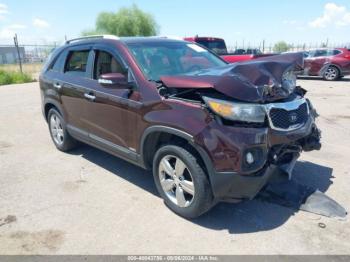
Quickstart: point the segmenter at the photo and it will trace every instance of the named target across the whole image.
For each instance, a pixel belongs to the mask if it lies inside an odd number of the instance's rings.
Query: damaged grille
[[[307,103],[304,100],[304,103],[300,104],[296,109],[278,107],[278,105],[271,108],[270,107],[269,114],[268,114],[270,122],[271,128],[278,130],[291,130],[296,129],[302,126],[307,122],[309,114]]]

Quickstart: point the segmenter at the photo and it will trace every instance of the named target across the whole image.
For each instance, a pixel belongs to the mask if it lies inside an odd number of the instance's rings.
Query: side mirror
[[[130,88],[130,85],[126,76],[120,73],[109,73],[100,75],[98,80],[99,84],[100,84],[107,87],[125,89]]]

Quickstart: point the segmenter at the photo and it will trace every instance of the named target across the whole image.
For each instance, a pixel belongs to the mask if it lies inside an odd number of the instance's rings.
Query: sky
[[[72,38],[80,35],[83,30],[94,28],[95,20],[99,12],[106,11],[115,12],[121,7],[128,7],[134,3],[141,9],[152,14],[160,27],[160,35],[176,36],[180,37],[197,35],[204,36],[212,36],[224,38],[229,46],[244,45],[258,46],[264,39],[267,46],[283,39],[289,43],[315,45],[328,40],[331,43],[350,43],[350,0],[342,0],[327,1],[319,0],[245,0],[220,0],[216,1],[210,0],[113,0],[61,0],[57,1],[37,0],[0,0],[0,44],[8,44],[13,42],[13,35],[17,32],[20,44],[50,44],[54,42],[61,43],[65,37]]]

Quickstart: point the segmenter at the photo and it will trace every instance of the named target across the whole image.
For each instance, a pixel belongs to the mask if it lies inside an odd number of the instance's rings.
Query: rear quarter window
[[[51,64],[49,68],[49,70],[57,72],[63,72],[63,69],[66,56],[66,52],[62,52],[56,56],[54,60]]]

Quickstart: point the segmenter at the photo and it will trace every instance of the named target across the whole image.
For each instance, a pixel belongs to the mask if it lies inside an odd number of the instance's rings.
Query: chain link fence
[[[38,76],[43,64],[49,55],[57,46],[53,44],[54,45],[19,45],[18,48],[14,45],[0,45],[0,69],[8,71],[21,71],[21,64],[22,66],[22,72],[32,75],[36,80]]]
[[[0,45],[0,70],[2,69],[8,71],[20,71],[21,69],[20,64],[22,64],[22,71],[33,76],[33,78],[37,79],[43,64],[49,55],[57,46],[56,44],[29,44],[19,45],[18,48],[13,44],[11,45]],[[303,51],[317,48],[321,48],[350,47],[350,43],[331,43],[326,45],[323,43],[318,44],[289,44],[289,49],[287,50],[291,52],[296,51]],[[228,48],[229,52],[232,52],[237,49],[258,49],[265,53],[269,53],[274,52],[274,44],[266,44],[263,42],[258,44],[252,45],[238,45],[237,42],[235,46],[229,45]]]

